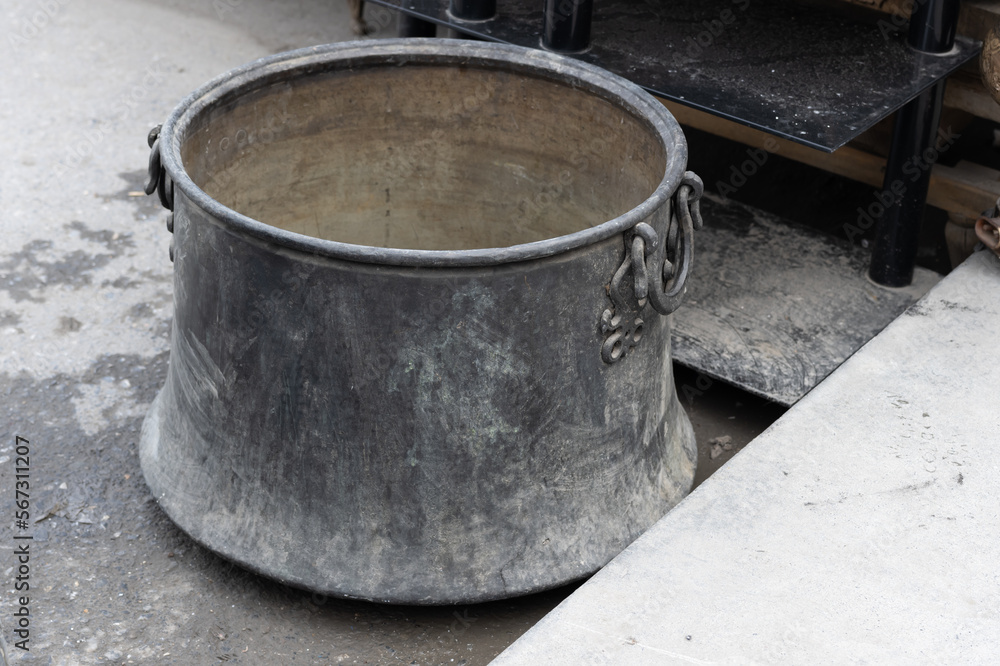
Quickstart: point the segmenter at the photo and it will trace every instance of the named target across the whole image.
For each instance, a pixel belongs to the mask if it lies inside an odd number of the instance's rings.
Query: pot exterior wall
[[[601,315],[611,304],[606,287],[626,255],[622,235],[547,258],[480,268],[394,267],[338,260],[284,248],[228,229],[178,191],[174,205],[175,313],[169,375],[144,424],[139,454],[147,482],[170,517],[197,541],[255,571],[319,593],[397,603],[434,604],[478,602],[539,591],[586,576],[605,564],[689,492],[697,455],[691,426],[676,397],[670,360],[669,320],[645,306],[642,342],[616,364],[601,361]]]

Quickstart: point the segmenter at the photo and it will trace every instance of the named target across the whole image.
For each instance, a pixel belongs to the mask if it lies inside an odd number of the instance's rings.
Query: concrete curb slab
[[[1000,507],[996,481],[1000,463],[995,409],[990,401],[998,383],[991,361],[1000,320],[1000,259],[984,251],[973,256],[863,348],[656,525],[498,657],[494,664],[695,664],[995,663],[1000,629]]]

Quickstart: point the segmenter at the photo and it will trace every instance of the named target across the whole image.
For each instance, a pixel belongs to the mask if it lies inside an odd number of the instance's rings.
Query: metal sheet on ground
[[[696,236],[695,262],[685,303],[674,315],[673,350],[675,361],[787,406],[797,401],[934,285],[941,276],[919,267],[909,288],[888,290],[867,279],[869,251],[753,208],[706,194],[701,206],[706,226]]]

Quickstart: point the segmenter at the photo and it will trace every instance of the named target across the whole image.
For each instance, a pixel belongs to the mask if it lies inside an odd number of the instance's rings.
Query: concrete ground
[[[499,657],[498,666],[553,664],[997,664],[1000,639],[1000,518],[997,489],[1000,454],[995,405],[996,373],[992,363],[999,320],[1000,259],[984,250],[973,255],[795,405],[773,425]]]
[[[275,3],[262,0],[3,0],[0,11],[0,237],[0,507],[11,527],[0,547],[0,623],[11,663],[67,664],[319,664],[328,663],[481,664],[489,661],[571,592],[574,586],[526,598],[468,607],[411,608],[338,601],[291,589],[248,573],[194,545],[158,508],[144,485],[135,447],[145,410],[164,381],[169,346],[172,288],[165,215],[156,200],[141,195],[148,155],[145,136],[189,92],[208,79],[255,58],[292,48],[352,38],[344,0],[304,0]],[[783,411],[693,373],[678,373],[704,456],[698,479],[719,465]],[[26,530],[17,527],[14,510],[18,436],[28,441],[29,518]],[[28,581],[29,652],[15,647],[20,595],[14,587]],[[370,6],[365,10],[375,38],[395,35],[394,16]],[[31,534],[28,579],[20,582],[16,551]],[[708,441],[731,435],[731,449]]]

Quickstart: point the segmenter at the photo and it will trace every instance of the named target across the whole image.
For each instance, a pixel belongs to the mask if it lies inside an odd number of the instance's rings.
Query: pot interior
[[[207,194],[229,208],[268,225],[322,239],[369,246],[427,250],[459,250],[510,246],[558,237],[603,223],[632,209],[651,195],[664,177],[667,155],[659,135],[647,121],[609,100],[561,81],[486,66],[395,63],[285,74],[280,80],[251,82],[201,111],[188,123],[181,137],[181,156],[186,173]]]

